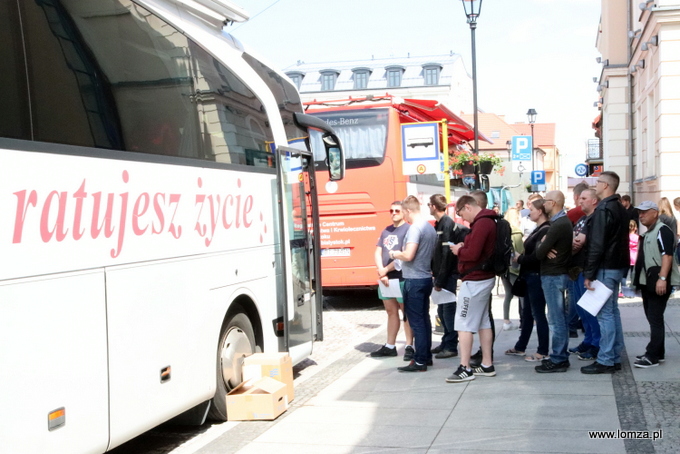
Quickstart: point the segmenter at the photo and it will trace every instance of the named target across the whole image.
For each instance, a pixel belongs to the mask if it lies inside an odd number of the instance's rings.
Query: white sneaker
[[[513,322],[503,323],[503,330],[505,331],[517,329],[517,326],[512,323]]]

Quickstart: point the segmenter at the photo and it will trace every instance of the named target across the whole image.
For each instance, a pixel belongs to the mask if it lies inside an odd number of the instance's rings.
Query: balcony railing
[[[602,141],[599,139],[589,139],[587,146],[587,161],[603,161],[603,150]]]

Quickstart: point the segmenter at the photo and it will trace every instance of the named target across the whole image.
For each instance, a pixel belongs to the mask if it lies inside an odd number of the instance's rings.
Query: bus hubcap
[[[251,343],[246,335],[241,329],[234,327],[227,334],[221,353],[221,359],[223,379],[229,389],[232,389],[240,384],[242,380],[242,368],[243,358],[252,354],[253,351]]]

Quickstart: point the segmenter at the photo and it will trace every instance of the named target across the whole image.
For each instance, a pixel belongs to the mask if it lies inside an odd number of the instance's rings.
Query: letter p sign
[[[532,138],[529,136],[512,136],[512,142],[511,161],[532,161]]]

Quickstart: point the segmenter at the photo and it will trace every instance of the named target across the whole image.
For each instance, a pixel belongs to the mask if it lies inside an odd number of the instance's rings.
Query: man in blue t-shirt
[[[394,250],[401,250],[404,246],[404,241],[410,226],[404,220],[401,201],[396,201],[391,204],[390,213],[392,224],[383,230],[376,246],[374,257],[379,279],[383,285],[389,286],[389,280],[398,279],[403,293],[403,282],[401,268],[388,254]],[[388,316],[387,331],[387,343],[377,350],[371,353],[370,357],[390,357],[397,356],[396,339],[400,325],[399,312],[400,308],[404,312],[402,297],[395,298],[390,296],[383,296],[379,286],[378,295],[383,302]],[[404,360],[410,362],[413,358],[414,350],[412,345],[413,341],[413,336],[406,318],[404,316],[404,328],[406,336],[406,344]]]

